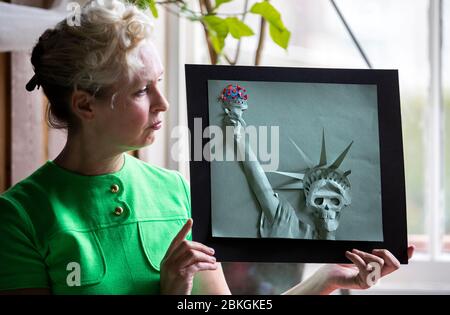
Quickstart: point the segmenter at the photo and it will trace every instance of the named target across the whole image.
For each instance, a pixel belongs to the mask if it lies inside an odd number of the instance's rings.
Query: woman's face
[[[98,108],[98,114],[96,118],[96,134],[101,135],[104,141],[108,141],[108,145],[113,145],[121,151],[126,151],[141,148],[154,142],[155,138],[155,134],[162,126],[162,113],[168,110],[169,104],[165,98],[161,93],[158,83],[162,80],[163,72],[163,67],[155,48],[150,42],[146,42],[140,49],[139,55],[145,67],[131,80],[123,79],[115,86],[112,97],[106,99]]]

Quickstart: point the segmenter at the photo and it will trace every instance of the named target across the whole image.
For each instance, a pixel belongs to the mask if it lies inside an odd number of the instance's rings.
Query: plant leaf
[[[267,1],[263,1],[254,4],[251,8],[249,12],[260,15],[269,23],[269,29],[270,35],[273,41],[282,48],[287,49],[290,37],[290,32],[285,26],[281,18],[281,15],[278,10],[274,7]]]
[[[155,0],[148,0],[148,4],[153,16],[156,18],[158,18],[158,11],[156,7],[156,3]]]
[[[153,17],[157,18],[158,16],[158,11],[156,5],[156,1],[154,0],[127,0],[127,2],[128,2],[135,5],[140,9],[142,10],[146,10],[148,7],[152,13]]]
[[[225,39],[229,33],[229,29],[226,20],[214,15],[208,15],[203,17],[203,21],[205,22],[211,42],[216,52],[219,54],[221,53],[225,44]]]
[[[227,3],[233,1],[231,0],[216,0],[215,3],[215,5],[214,10],[220,7],[222,4]]]
[[[225,39],[221,37],[216,36],[215,34],[209,33],[209,37],[212,45],[215,51],[219,54],[221,53],[225,45]]]
[[[263,2],[256,3],[251,7],[250,12],[253,13],[261,15],[268,23],[273,25],[281,30],[285,28],[285,27],[281,19],[281,16],[278,10],[273,7],[270,3],[266,1],[261,1]]]
[[[219,17],[214,15],[208,15],[203,17],[203,19],[209,28],[211,30],[215,31],[218,35],[222,37],[226,37],[228,33],[228,27],[226,22],[225,19]]]
[[[237,18],[235,17],[229,17],[225,19],[226,24],[227,23],[230,34],[236,39],[239,39],[244,36],[250,36],[254,35],[254,33],[252,29],[246,24]]]
[[[148,4],[147,5],[147,0],[128,0],[128,2],[135,5],[140,9],[144,10],[146,9]]]
[[[269,28],[270,35],[272,39],[276,44],[285,49],[287,49],[291,33],[286,29],[280,31],[280,30],[271,24],[270,23]]]

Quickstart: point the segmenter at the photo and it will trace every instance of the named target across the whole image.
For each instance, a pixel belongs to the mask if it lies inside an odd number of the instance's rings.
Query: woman
[[[50,125],[67,129],[67,144],[54,161],[49,161],[28,177],[8,190],[0,198],[0,290],[4,293],[53,294],[184,294],[196,293],[211,294],[230,294],[220,265],[214,257],[214,250],[204,245],[188,240],[192,225],[188,187],[179,173],[149,165],[124,153],[152,144],[161,125],[162,114],[170,107],[158,87],[164,68],[150,39],[150,19],[135,7],[115,0],[100,6],[95,0],[82,8],[80,25],[70,26],[64,21],[42,35],[33,50],[31,60],[36,74],[27,85],[28,90],[41,86],[49,101]],[[369,262],[375,262],[382,267],[381,276],[388,274],[399,267],[399,262],[386,249],[367,253],[356,251],[345,254],[355,265],[349,266],[327,265],[309,279],[286,292],[290,294],[327,294],[338,288],[368,288]]]

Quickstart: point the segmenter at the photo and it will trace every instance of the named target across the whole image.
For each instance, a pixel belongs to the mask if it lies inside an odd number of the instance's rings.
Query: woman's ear
[[[81,120],[92,120],[94,117],[94,109],[93,104],[95,99],[92,95],[85,91],[81,90],[76,90],[72,93],[71,104],[73,114]]]

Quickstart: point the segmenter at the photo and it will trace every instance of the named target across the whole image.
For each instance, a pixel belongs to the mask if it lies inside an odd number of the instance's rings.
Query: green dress
[[[50,160],[31,175],[14,186],[0,196],[0,290],[10,290],[22,288],[50,288],[54,294],[159,294],[160,264],[172,240],[190,216],[190,197],[188,185],[179,173],[150,165],[125,153],[125,162],[119,171],[105,175],[85,176],[63,169]]]

